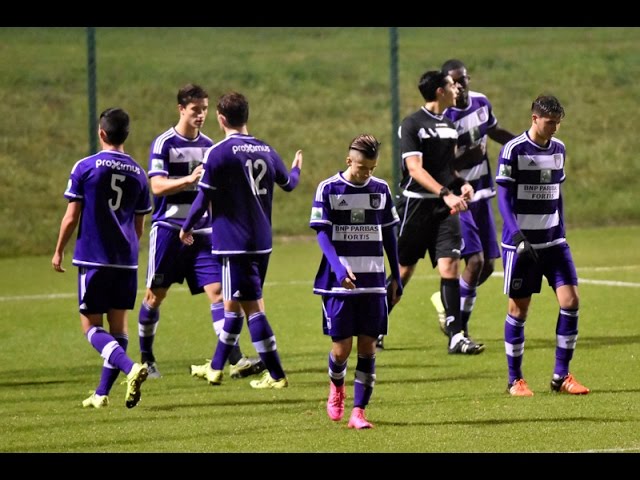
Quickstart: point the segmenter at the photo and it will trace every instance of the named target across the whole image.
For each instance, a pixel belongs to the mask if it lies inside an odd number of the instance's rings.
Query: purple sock
[[[354,407],[365,408],[368,404],[374,388],[376,378],[375,369],[375,353],[374,355],[365,357],[358,355],[355,374],[354,393]]]
[[[347,371],[347,361],[341,364],[337,363],[334,357],[332,352],[329,352],[329,358],[328,363],[329,367],[328,371],[329,377],[331,381],[335,386],[339,387],[344,385]]]
[[[277,349],[276,340],[266,316],[264,312],[259,312],[250,316],[248,320],[249,329],[252,342],[256,350],[264,363],[272,378],[278,380],[284,378],[285,374],[281,364]]]
[[[578,309],[573,310],[567,309],[560,309],[557,321],[556,330],[556,358],[554,374],[564,378],[569,372],[569,365],[574,353],[578,335],[578,321],[579,313]]]
[[[90,328],[86,335],[89,342],[109,364],[116,367],[120,370],[127,374],[130,372],[134,362],[128,357],[125,351],[119,344],[113,336],[112,336],[101,327],[94,326]]]
[[[225,314],[224,313],[224,302],[218,302],[210,305],[213,330],[218,338],[220,333],[224,327]]]
[[[142,361],[155,361],[153,353],[153,345],[160,316],[159,309],[151,308],[146,302],[142,302],[139,313],[138,323],[139,343]]]
[[[510,384],[518,379],[523,378],[522,371],[522,365],[525,339],[524,330],[525,320],[520,320],[507,314],[505,322],[504,330],[505,348],[508,367],[509,381]]]
[[[218,340],[211,364],[211,368],[215,370],[222,370],[238,340],[240,332],[242,330],[244,318],[242,313],[228,312],[225,311],[225,321],[224,326],[218,338]]]
[[[96,394],[101,395],[108,395],[120,372],[121,371],[105,360],[102,369],[100,382],[96,390]],[[113,336],[120,346],[126,351],[128,347],[128,334],[118,334]]]

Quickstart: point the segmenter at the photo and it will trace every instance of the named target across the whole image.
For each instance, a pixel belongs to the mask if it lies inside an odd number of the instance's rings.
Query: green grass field
[[[376,428],[365,431],[348,430],[345,421],[335,424],[326,417],[325,404],[328,391],[327,362],[330,340],[322,335],[319,299],[310,292],[320,252],[313,238],[277,239],[265,288],[267,313],[277,338],[279,351],[290,381],[290,388],[278,391],[254,391],[245,380],[226,379],[219,388],[189,377],[188,365],[203,362],[213,351],[213,334],[205,296],[192,297],[183,286],[173,288],[163,308],[155,349],[164,378],[145,382],[141,403],[131,411],[124,406],[125,385],[116,384],[111,393],[111,407],[101,410],[81,408],[81,401],[96,387],[102,360],[82,336],[77,310],[76,269],[70,266],[71,251],[67,252],[67,273],[60,275],[51,270],[49,256],[0,260],[0,408],[2,419],[1,452],[216,452],[425,452],[640,452],[640,358],[640,328],[633,310],[638,296],[640,263],[639,227],[571,230],[568,234],[581,280],[580,336],[571,371],[593,391],[590,395],[577,397],[549,393],[548,383],[553,369],[557,305],[549,287],[534,298],[527,324],[524,372],[535,397],[513,398],[506,394],[506,364],[502,335],[507,299],[502,293],[502,276],[496,275],[481,287],[470,329],[474,337],[486,343],[487,351],[478,357],[447,356],[445,341],[428,298],[439,284],[435,271],[422,261],[402,301],[393,312],[386,350],[378,354],[376,386],[367,413]],[[130,355],[138,360],[137,311],[142,295],[130,317]],[[355,358],[353,354],[347,376],[347,409],[351,406]],[[246,326],[240,339],[245,352],[253,353]],[[146,253],[140,263],[146,267]]]

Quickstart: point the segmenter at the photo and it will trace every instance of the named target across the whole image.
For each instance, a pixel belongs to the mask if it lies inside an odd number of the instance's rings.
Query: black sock
[[[144,363],[150,363],[155,362],[155,358],[153,354],[149,352],[141,352],[141,362]]]
[[[231,365],[235,365],[243,356],[239,346],[237,344],[231,351],[229,358],[229,362]]]
[[[445,314],[449,322],[449,317],[453,316],[454,318],[453,322],[448,323],[447,327],[450,337],[458,333],[463,330],[463,328],[460,316],[460,288],[458,279],[441,279],[441,283],[440,288],[442,301],[445,308]]]

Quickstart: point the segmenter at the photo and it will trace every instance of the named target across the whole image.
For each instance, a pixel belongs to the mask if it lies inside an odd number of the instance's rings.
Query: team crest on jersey
[[[152,161],[151,170],[162,170],[163,168],[163,160],[159,159],[153,159]]]
[[[562,154],[558,153],[557,153],[553,155],[555,167],[559,170],[562,166]]]
[[[502,164],[499,167],[499,171],[498,175],[504,177],[511,177],[511,171],[512,173],[511,167],[510,165]]]
[[[199,165],[202,163],[200,160],[195,159],[191,159],[189,162],[189,173],[192,173],[195,169]]]
[[[322,208],[316,207],[312,207],[311,216],[310,220],[312,221],[317,220],[321,220],[322,218]]]
[[[364,223],[365,219],[365,210],[363,209],[352,209],[351,212],[351,223],[354,224],[360,224]]]
[[[549,169],[542,169],[540,172],[540,182],[543,183],[550,183],[552,178],[552,171]]]
[[[369,195],[370,204],[371,208],[376,209],[380,208],[381,202],[381,194],[377,193],[375,193]]]
[[[477,111],[477,116],[479,120],[483,123],[486,122],[488,117],[485,108],[483,108]]]

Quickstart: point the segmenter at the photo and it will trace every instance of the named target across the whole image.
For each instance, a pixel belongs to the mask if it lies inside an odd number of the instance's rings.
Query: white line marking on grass
[[[632,282],[613,281],[605,280],[597,280],[587,279],[580,277],[578,278],[579,284],[588,284],[605,286],[624,287],[636,288],[640,288],[640,283]],[[503,272],[495,272],[490,276],[504,277]]]
[[[58,294],[45,294],[31,295],[9,296],[0,296],[0,301],[16,301],[45,300],[66,299],[70,298],[77,297],[77,293],[72,294],[70,293],[62,293]]]
[[[606,286],[627,287],[636,288],[640,287],[640,283],[628,282],[611,281],[601,280],[594,280],[579,278],[579,283],[584,284],[601,285]]]
[[[15,301],[29,301],[52,300],[76,298],[78,293],[63,293],[41,294],[26,295],[0,296],[0,302]],[[616,287],[640,288],[640,283],[603,280],[595,280],[579,278],[579,282],[583,284],[587,284]],[[297,285],[313,285],[311,280],[305,281],[294,280],[282,282],[265,282],[265,287],[273,287]],[[622,270],[626,267],[595,267],[590,269],[598,271],[613,270]],[[412,278],[421,279],[436,279],[440,277],[434,273],[427,275],[416,275]],[[170,291],[189,292],[188,288],[184,287],[172,287]],[[498,277],[503,277],[503,272],[494,272],[491,276]],[[138,291],[138,295],[146,293],[144,289]],[[636,268],[634,265],[626,268]]]
[[[590,271],[594,272],[603,271],[611,271],[630,270],[634,270],[640,268],[640,265],[628,265],[626,266],[617,266],[595,267],[587,267],[577,268],[577,272],[584,271]]]
[[[627,448],[622,448],[600,449],[592,449],[576,452],[577,453],[614,453],[635,452],[640,451],[640,447],[631,447]]]

